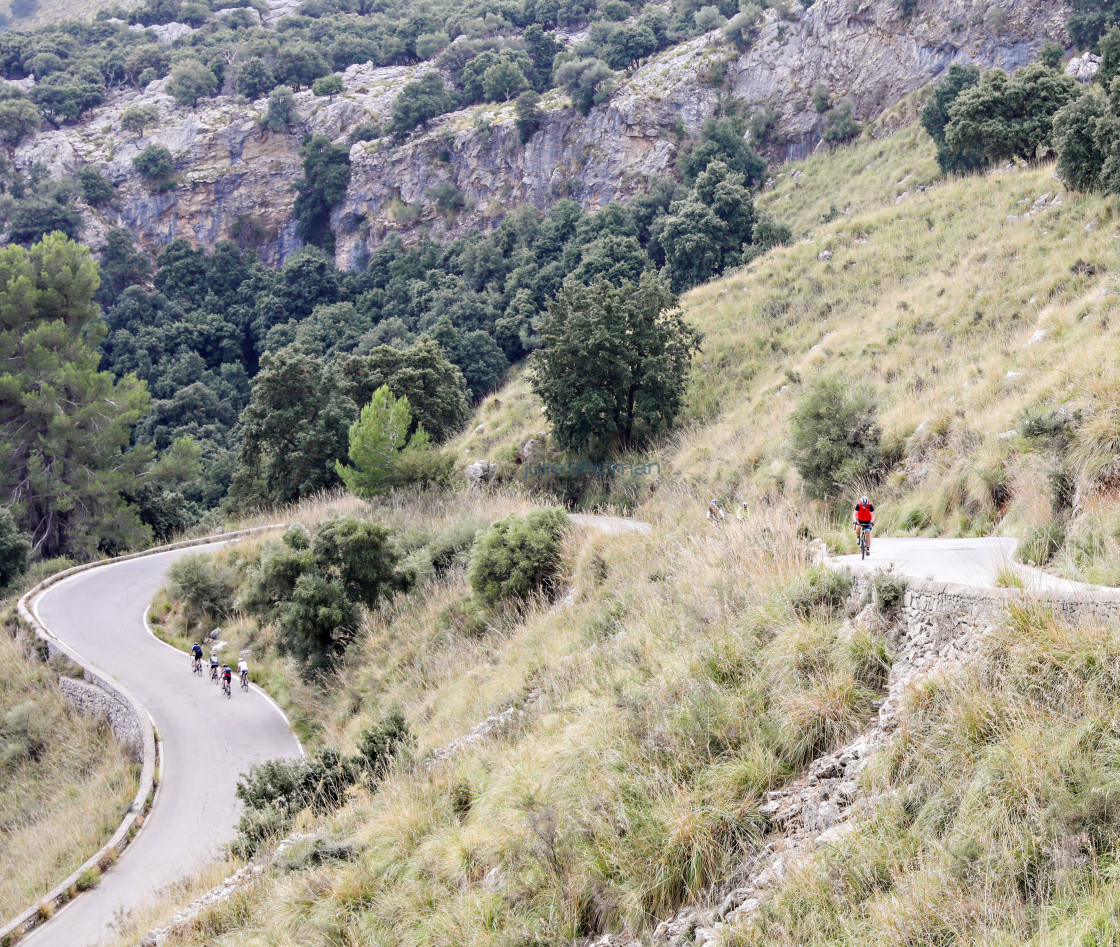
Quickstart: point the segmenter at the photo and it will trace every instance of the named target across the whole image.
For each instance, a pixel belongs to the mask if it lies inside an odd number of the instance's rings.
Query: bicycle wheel
[[[861,560],[865,559],[867,554],[866,535],[864,532],[861,532],[860,540]]]

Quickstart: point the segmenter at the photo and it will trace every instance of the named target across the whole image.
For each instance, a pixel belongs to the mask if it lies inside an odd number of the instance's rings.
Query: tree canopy
[[[692,356],[699,348],[701,335],[684,321],[671,290],[657,275],[646,273],[638,284],[626,283],[616,287],[602,281],[590,287],[572,283],[565,286],[550,306],[541,324],[541,346],[531,358],[531,385],[542,401],[558,445],[564,449],[595,452],[600,455],[637,447],[670,427],[683,404],[686,379]]]
[[[110,372],[99,370],[100,354],[96,347],[105,331],[94,297],[99,285],[97,268],[88,250],[59,233],[49,234],[29,250],[17,246],[0,249],[0,444],[5,461],[0,467],[0,494],[9,500],[18,527],[29,535],[36,556],[87,555],[144,540],[145,530],[135,509],[123,497],[141,471],[149,454],[130,445],[131,428],[148,411],[149,397],[145,385],[132,375],[116,380]]]

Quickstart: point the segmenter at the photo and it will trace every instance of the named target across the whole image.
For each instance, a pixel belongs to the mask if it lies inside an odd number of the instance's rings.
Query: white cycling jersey
[[[246,660],[241,660],[238,664],[238,673],[247,673],[249,669]]]

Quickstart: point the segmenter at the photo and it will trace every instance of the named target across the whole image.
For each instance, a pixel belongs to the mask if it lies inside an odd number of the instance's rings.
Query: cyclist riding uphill
[[[858,544],[862,531],[866,527],[869,531],[867,535],[866,546],[868,553],[870,552],[870,528],[874,523],[875,517],[875,508],[867,496],[863,496],[855,506],[853,520]]]
[[[196,642],[192,645],[191,650],[192,663],[196,661],[200,662],[203,656],[203,650],[200,644]]]

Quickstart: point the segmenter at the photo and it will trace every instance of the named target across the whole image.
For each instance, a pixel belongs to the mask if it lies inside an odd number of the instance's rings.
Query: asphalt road
[[[150,713],[163,746],[162,777],[154,807],[141,831],[96,888],[71,901],[48,922],[20,942],[31,947],[88,947],[103,940],[116,913],[134,909],[170,884],[213,859],[232,836],[240,805],[234,794],[238,777],[254,764],[271,758],[296,756],[302,751],[282,712],[255,686],[246,694],[235,683],[232,698],[223,697],[218,685],[191,674],[188,656],[158,640],[146,630],[144,616],[171,563],[180,556],[216,548],[201,546],[111,564],[70,577],[44,591],[31,605],[46,626],[91,665],[130,690]]]
[[[835,557],[831,562],[858,570],[879,570],[892,565],[905,575],[912,578],[955,583],[977,587],[994,587],[999,571],[1009,568],[1018,574],[1028,590],[1040,592],[1067,590],[1092,589],[1091,585],[1063,579],[1014,562],[1016,539],[993,537],[966,539],[940,539],[873,537],[870,557],[862,562],[859,554]]]

